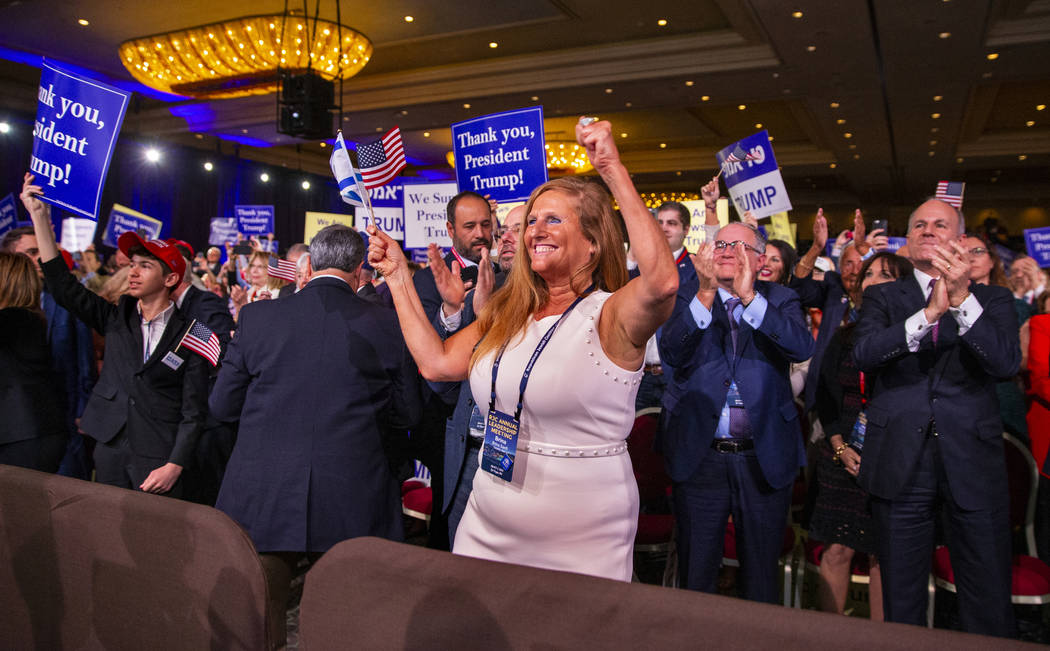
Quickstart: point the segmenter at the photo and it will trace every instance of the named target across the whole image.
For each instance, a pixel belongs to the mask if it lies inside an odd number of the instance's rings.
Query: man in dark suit
[[[947,516],[949,548],[958,591],[960,623],[969,632],[1006,636],[1016,632],[1011,605],[1011,548],[1006,471],[995,382],[1015,376],[1020,364],[1017,317],[1009,290],[999,287],[974,284],[969,281],[969,255],[960,244],[964,227],[962,215],[949,204],[932,198],[917,208],[908,221],[908,249],[915,275],[872,287],[864,293],[853,355],[859,368],[872,376],[864,447],[857,482],[872,495],[878,534],[886,620],[924,625],[928,595],[927,584],[934,544],[934,526],[940,505]]]
[[[183,490],[181,473],[192,457],[206,415],[207,371],[202,357],[180,345],[190,325],[178,312],[170,296],[185,272],[185,262],[175,247],[158,240],[146,241],[133,232],[125,232],[118,240],[118,248],[131,259],[128,293],[114,306],[83,287],[69,271],[58,252],[50,220],[50,207],[37,198],[43,191],[27,173],[21,197],[33,221],[46,281],[57,302],[106,338],[106,362],[82,417],[81,430],[98,441],[94,453],[97,482],[179,497]]]
[[[495,275],[499,268],[488,261],[492,240],[494,220],[492,208],[486,198],[469,190],[454,196],[446,206],[448,234],[452,242],[452,249],[444,258],[444,266],[459,273],[463,280],[460,301],[463,293],[471,287],[478,277],[479,264],[488,264]],[[450,406],[425,386],[423,416],[410,435],[415,456],[431,471],[431,484],[434,496],[444,494],[443,482],[444,436]],[[427,265],[413,276],[413,283],[428,319],[433,323],[440,318],[443,300],[431,268]],[[448,535],[445,517],[435,512],[431,516],[428,547],[447,548]],[[447,305],[445,315],[451,315],[458,307]],[[452,397],[450,404],[455,404],[456,398]]]
[[[789,364],[807,359],[812,351],[812,339],[806,327],[796,294],[780,285],[754,280],[764,261],[765,242],[755,228],[739,222],[720,229],[715,242],[706,242],[693,258],[696,279],[680,287],[675,307],[659,338],[660,355],[674,370],[664,396],[659,444],[672,479],[681,584],[690,589],[714,593],[728,517],[733,515],[741,573],[739,584],[743,598],[773,603],[778,599],[776,572],[791,494],[791,486],[804,459],[801,434],[789,381]]]
[[[237,333],[231,341],[210,400],[211,413],[220,420],[240,422],[238,437],[224,477],[216,506],[244,526],[262,557],[270,590],[274,644],[283,644],[285,612],[292,571],[304,555],[313,560],[341,540],[361,536],[377,536],[395,540],[402,539],[400,488],[384,453],[384,430],[410,427],[419,415],[419,375],[403,341],[394,311],[369,303],[355,294],[357,275],[365,253],[360,234],[344,225],[323,228],[310,244],[311,280],[301,291],[285,299],[252,303],[241,312]]]

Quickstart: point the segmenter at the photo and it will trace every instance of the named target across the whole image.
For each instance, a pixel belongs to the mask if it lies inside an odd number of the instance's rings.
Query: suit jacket
[[[906,484],[920,456],[929,425],[934,422],[939,436],[939,450],[953,499],[963,509],[972,510],[996,505],[1006,498],[1006,474],[1001,435],[1003,430],[994,383],[1017,374],[1020,362],[1017,318],[1010,292],[1002,287],[971,284],[970,289],[984,311],[970,329],[960,338],[955,318],[947,312],[939,322],[938,345],[932,342],[932,331],[924,337],[917,352],[909,352],[905,337],[905,321],[926,305],[925,295],[913,273],[893,282],[870,287],[864,293],[853,355],[860,370],[879,373],[870,390],[863,461],[857,483],[877,497],[892,500]]]
[[[413,283],[428,319],[434,319],[442,303],[430,266],[425,266],[413,275]],[[444,258],[446,266],[451,268],[452,262],[456,259],[451,250]],[[493,264],[495,274],[500,272],[498,265]]]
[[[55,373],[51,366],[51,357],[46,340],[46,326],[41,314],[22,308],[0,308],[0,414],[0,445],[40,437],[69,434]]]
[[[140,456],[171,462],[185,467],[191,458],[206,416],[208,363],[196,353],[177,346],[190,323],[175,309],[150,358],[144,364],[141,322],[136,299],[126,295],[114,306],[83,287],[67,269],[60,257],[42,264],[47,283],[56,301],[67,310],[105,337],[106,347],[105,364],[82,416],[81,430],[101,442],[109,442],[124,430],[132,452]],[[174,361],[175,370],[162,361],[171,352],[179,361]]]
[[[370,535],[396,539],[402,538],[400,488],[384,456],[384,431],[411,426],[420,413],[419,376],[404,341],[394,312],[359,298],[348,284],[337,278],[323,277],[311,280],[303,290],[283,300],[257,302],[244,308],[210,399],[211,413],[221,421],[240,420],[239,434],[223,480],[216,506],[244,526],[259,551],[325,551],[345,538]]]
[[[743,318],[740,322],[736,355],[732,343],[729,317],[719,297],[712,304],[712,321],[705,330],[699,328],[688,307],[699,288],[695,276],[679,288],[672,316],[664,325],[658,341],[661,358],[673,368],[663,399],[662,427],[657,443],[665,457],[669,475],[675,481],[686,481],[709,454],[718,454],[710,448],[731,382],[735,380],[749,416],[757,457],[767,484],[776,489],[790,484],[805,461],[801,431],[789,381],[789,364],[807,359],[812,353],[813,340],[806,326],[796,293],[782,286],[757,280],[754,289],[766,298],[768,307],[757,331]]]
[[[822,318],[805,382],[803,394],[805,408],[807,412],[815,408],[821,365],[829,343],[841,324],[849,307],[849,298],[838,272],[828,271],[821,282],[808,278],[800,279],[792,275],[789,287],[798,293],[803,308],[821,308]]]
[[[74,421],[81,416],[90,397],[96,378],[95,350],[90,328],[59,305],[49,291],[44,291],[41,297],[41,304],[47,324],[46,340],[51,352],[52,367],[57,374],[60,392],[64,399],[67,421],[71,428],[71,432],[75,432]]]

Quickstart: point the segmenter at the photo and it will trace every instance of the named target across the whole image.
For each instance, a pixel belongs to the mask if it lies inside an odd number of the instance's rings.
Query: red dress
[[[1031,403],[1027,413],[1027,421],[1033,455],[1043,475],[1050,478],[1045,471],[1044,465],[1050,445],[1050,314],[1035,315],[1029,320],[1030,336],[1027,367],[1030,374],[1030,391]]]

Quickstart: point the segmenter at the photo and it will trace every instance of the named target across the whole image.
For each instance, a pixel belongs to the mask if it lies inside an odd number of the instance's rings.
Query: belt
[[[627,451],[626,440],[611,444],[592,446],[565,446],[542,442],[524,441],[519,440],[517,450],[545,456],[583,458],[588,457],[611,456],[623,454]]]
[[[663,374],[662,365],[660,364],[646,364],[644,367],[644,372],[655,376],[659,376]]]
[[[711,448],[721,453],[736,453],[753,449],[754,445],[753,439],[740,438],[734,439],[721,439],[717,438],[712,441]]]

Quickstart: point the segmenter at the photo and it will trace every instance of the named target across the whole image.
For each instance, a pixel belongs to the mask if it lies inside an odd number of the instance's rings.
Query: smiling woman
[[[641,275],[628,283],[622,235],[607,191],[594,183],[570,177],[551,181],[534,190],[525,207],[521,244],[507,281],[481,310],[477,321],[442,342],[433,331],[413,290],[402,252],[388,236],[373,229],[368,260],[388,279],[405,338],[422,374],[430,380],[459,380],[467,377],[486,432],[471,496],[456,534],[453,551],[458,554],[630,581],[632,573],[632,549],[638,514],[638,494],[625,441],[631,426],[646,342],[669,315],[679,281],[665,237],[636,192],[616,149],[608,122],[581,121],[576,128],[577,139],[619,203]]]

